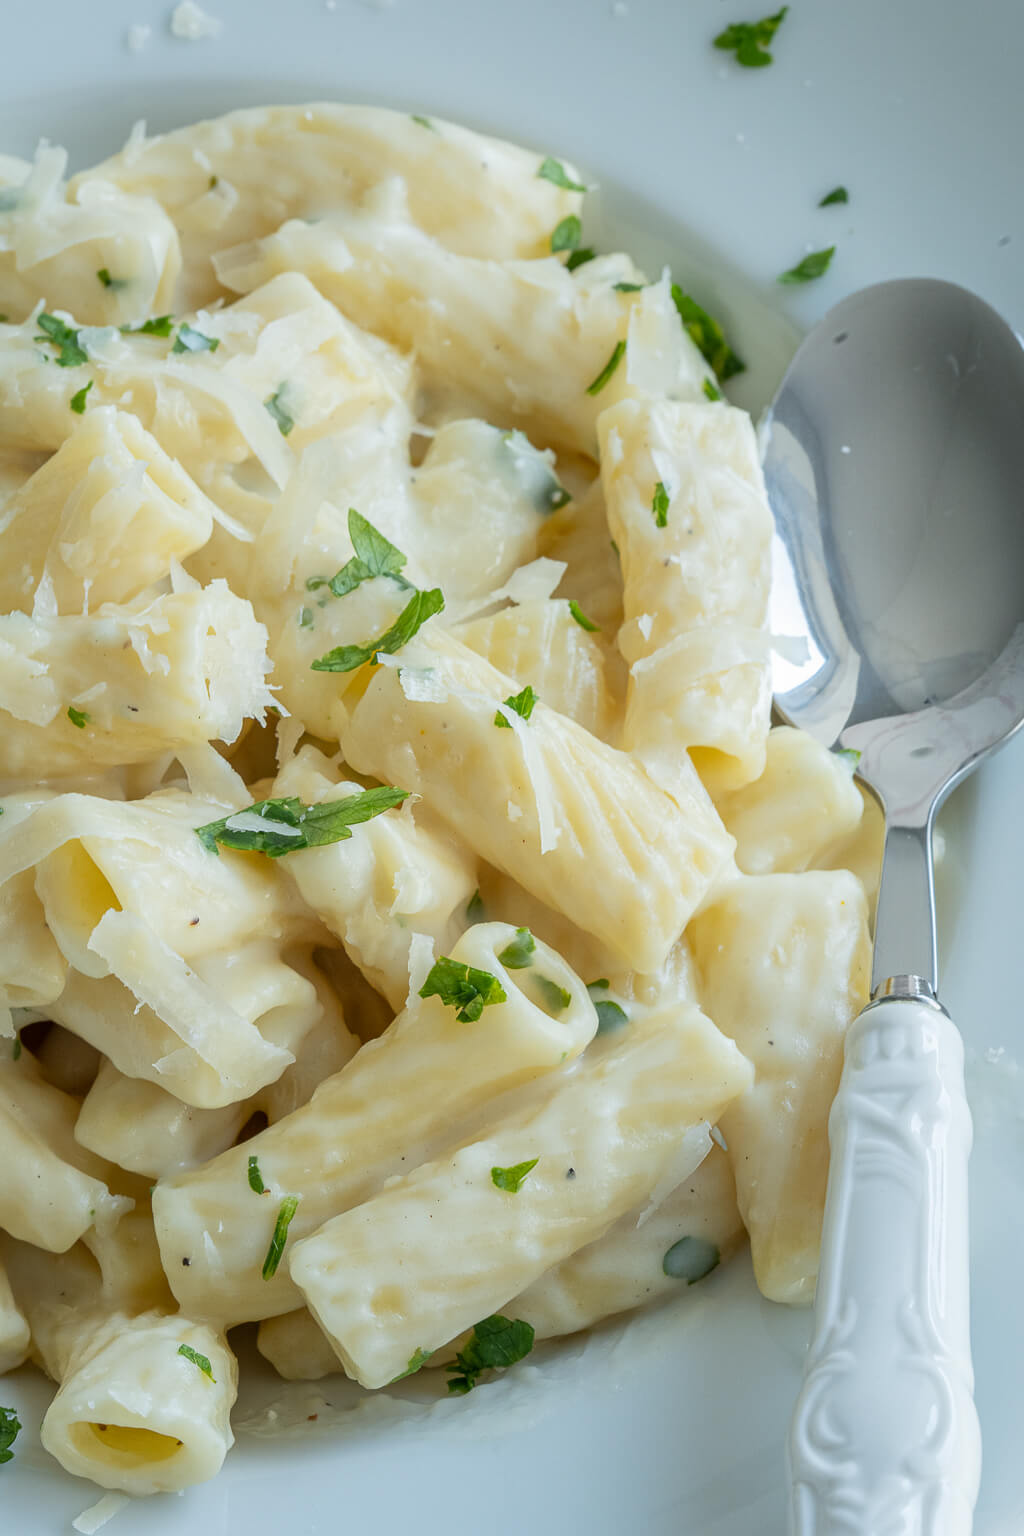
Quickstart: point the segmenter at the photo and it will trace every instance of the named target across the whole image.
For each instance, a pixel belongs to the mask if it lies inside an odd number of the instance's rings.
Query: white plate
[[[454,118],[575,160],[605,187],[586,229],[606,246],[626,240],[652,269],[667,259],[708,307],[721,314],[750,369],[734,397],[754,409],[766,400],[802,328],[850,290],[891,276],[932,275],[966,284],[1024,327],[1024,204],[1019,196],[1024,8],[1018,1],[794,0],[767,70],[741,70],[709,43],[724,23],[770,11],[767,0],[315,0],[208,0],[225,27],[217,41],[179,43],[168,34],[169,5],[146,0],[6,0],[0,150],[27,154],[40,134],[68,145],[77,167],[115,148],[138,116],[157,130],[244,104],[323,97],[381,102]],[[554,1350],[466,1400],[346,1412],[335,1380],[302,1390],[289,1410],[298,1427],[270,1438],[247,1428],[282,1391],[267,1375],[242,1400],[237,1444],[221,1476],[204,1488],[131,1506],[111,1528],[119,1536],[301,1536],[343,1532],[587,1536],[780,1536],[784,1528],[783,1440],[809,1322],[759,1300],[742,1259],[672,1308]],[[1023,738],[958,791],[944,818],[950,853],[942,880],[944,996],[967,1038],[976,1122],[972,1237],[975,1361],[986,1457],[976,1536],[1021,1536],[1024,1515],[1018,1436],[1024,1333],[1019,1279],[1024,1259],[1024,1085],[1018,1075]],[[56,1534],[97,1495],[45,1458],[35,1437],[47,1390],[27,1371],[0,1389],[27,1422],[16,1461],[0,1469],[0,1524],[6,1536]],[[829,275],[803,289],[777,289],[773,278],[809,250],[837,243]],[[817,210],[817,199],[839,182],[850,187],[850,205]],[[132,54],[125,39],[131,23],[153,26],[146,48]]]

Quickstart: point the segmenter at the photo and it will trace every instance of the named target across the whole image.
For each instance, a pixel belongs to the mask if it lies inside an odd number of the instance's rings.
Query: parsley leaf
[[[798,284],[814,280],[820,277],[827,271],[836,249],[834,245],[820,251],[809,253],[795,266],[780,275],[777,280],[781,284]]]
[[[77,414],[84,414],[86,407],[86,399],[93,385],[93,381],[91,379],[87,384],[72,396],[70,402],[70,409]]]
[[[525,720],[529,720],[538,698],[531,685],[526,685],[519,694],[506,698],[503,702],[505,707],[512,709]],[[500,728],[513,729],[499,709],[495,714],[494,725]]]
[[[43,312],[37,318],[37,323],[44,336],[34,338],[42,342],[48,342],[58,349],[57,364],[61,367],[77,366],[88,361],[88,355],[80,341],[80,333],[53,315]]]
[[[535,1158],[504,1168],[496,1166],[491,1168],[491,1177],[493,1185],[500,1190],[514,1194],[518,1192],[529,1173],[537,1164],[540,1158]]]
[[[587,247],[574,250],[569,254],[566,265],[568,271],[575,271],[578,267],[595,259],[596,252],[593,248]]]
[[[162,338],[169,338],[173,327],[173,318],[170,314],[148,319],[137,326],[124,325],[119,328],[123,334],[139,334],[156,336]]]
[[[587,990],[595,1007],[598,1018],[597,1036],[615,1032],[629,1022],[629,1016],[620,1005],[608,998],[601,997],[594,994],[609,990],[610,983],[603,978],[587,984]]]
[[[304,606],[299,613],[298,621],[299,627],[308,628],[313,628],[314,617],[312,609],[306,606]]]
[[[441,957],[432,967],[418,995],[423,999],[436,995],[445,1006],[458,1008],[456,1016],[458,1022],[475,1022],[480,1018],[484,1007],[505,1002],[508,997],[498,980],[492,974],[446,957]]]
[[[670,498],[663,481],[658,481],[655,486],[651,508],[657,528],[666,528],[667,523]]]
[[[677,284],[672,283],[671,294],[685,330],[715,373],[719,381],[723,381],[745,370],[746,365],[730,347],[720,324]]]
[[[220,344],[219,339],[208,337],[184,321],[180,326],[171,349],[172,354],[189,353],[208,351],[215,352]]]
[[[522,927],[516,930],[515,937],[497,956],[500,963],[508,969],[524,969],[532,965],[533,961],[532,957],[536,949],[536,941],[528,928]]]
[[[849,768],[851,773],[855,772],[858,765],[861,759],[862,754],[860,750],[848,748],[841,748],[835,750],[833,755],[843,761]]]
[[[287,437],[295,425],[294,419],[282,405],[282,396],[287,386],[283,383],[274,393],[263,402],[266,409],[274,420],[283,436]]]
[[[570,599],[569,604],[570,614],[577,624],[587,632],[600,632],[600,626],[591,620],[582,610],[576,600]]]
[[[13,1453],[10,1449],[22,1427],[15,1410],[0,1406],[0,1465],[13,1460]]]
[[[525,1321],[494,1315],[478,1322],[465,1347],[447,1369],[455,1374],[448,1380],[449,1393],[462,1395],[469,1392],[476,1386],[482,1373],[489,1369],[503,1369],[522,1359],[531,1351],[534,1341],[534,1328]]]
[[[187,1344],[181,1344],[176,1352],[191,1362],[205,1375],[209,1378],[212,1383],[216,1384],[216,1379],[213,1375],[211,1363],[207,1356],[195,1350]]]
[[[571,214],[561,220],[553,232],[550,239],[550,248],[553,254],[564,251],[573,251],[579,246],[582,230],[581,221],[577,215]]]
[[[618,282],[613,285],[613,290],[618,292],[629,293],[642,291],[644,284],[626,281]]]
[[[343,798],[306,806],[296,797],[270,799],[259,802],[219,820],[195,828],[196,834],[208,852],[217,853],[217,844],[231,849],[264,853],[273,858],[304,849],[326,845],[351,838],[351,825],[364,823],[408,799],[408,792],[392,786],[380,786]],[[232,827],[231,823],[242,815],[259,817],[265,821],[282,825],[280,833],[272,828]]]
[[[412,590],[411,585],[401,573],[408,557],[393,545],[370,522],[352,507],[348,514],[348,530],[355,554],[328,583],[333,594],[340,597],[355,589],[361,582],[379,576],[391,577],[401,588]]]
[[[434,124],[428,117],[416,114],[411,114],[411,120],[423,128],[436,132],[437,130]]]
[[[69,706],[67,712],[67,717],[74,726],[79,729],[83,729],[90,719],[90,715],[86,712],[78,709],[73,706]]]
[[[15,1035],[12,1045],[11,1057],[13,1061],[19,1060],[23,1049],[20,1035]]]
[[[720,1264],[720,1251],[717,1245],[699,1237],[685,1236],[667,1249],[662,1262],[662,1271],[671,1278],[685,1279],[688,1285],[692,1285],[713,1271]]]
[[[466,909],[466,919],[471,924],[476,924],[486,920],[485,906],[478,887],[468,902]]]
[[[283,1255],[289,1227],[297,1209],[300,1199],[299,1195],[286,1195],[281,1202],[272,1237],[261,1271],[263,1280],[270,1280],[276,1273]]]
[[[406,1378],[419,1371],[430,1359],[434,1352],[418,1347],[410,1358],[406,1369],[399,1373],[389,1384],[393,1384]]]
[[[840,204],[847,204],[849,201],[848,189],[841,185],[836,187],[822,198],[817,205],[820,208]]]
[[[537,972],[530,978],[544,1008],[555,1014],[562,1013],[570,1006],[572,999],[570,991],[562,987],[550,978]]]
[[[773,56],[767,49],[788,11],[788,5],[784,5],[777,13],[757,21],[731,24],[714,38],[714,46],[725,51],[735,51],[738,64],[750,68],[765,67],[773,62]]]
[[[551,157],[546,157],[542,162],[537,172],[538,178],[547,180],[556,186],[566,190],[580,192],[586,192],[586,186],[570,179],[562,163]]]
[[[267,1191],[259,1167],[257,1156],[251,1154],[248,1158],[247,1177],[249,1186],[252,1191],[260,1196]]]
[[[129,286],[130,280],[125,278],[116,278],[112,276],[107,268],[102,268],[97,271],[96,275],[101,284],[106,288],[116,291]]]
[[[708,400],[712,402],[720,402],[722,399],[721,391],[709,379],[705,378],[702,382],[702,389],[703,393]]]
[[[363,645],[347,645],[337,647],[311,664],[311,670],[345,673],[353,670],[373,658],[379,653],[393,654],[411,640],[428,618],[444,610],[444,598],[439,588],[426,591],[417,590],[394,624],[380,637]]]
[[[620,340],[616,344],[608,360],[598,375],[586,388],[586,394],[593,396],[599,394],[606,386],[618,367],[626,351],[626,340]]]

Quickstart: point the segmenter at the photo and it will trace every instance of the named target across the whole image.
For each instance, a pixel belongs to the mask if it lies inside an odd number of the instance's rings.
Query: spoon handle
[[[829,1121],[831,1159],[813,1337],[791,1429],[792,1529],[796,1536],[969,1536],[980,1471],[980,1433],[974,1404],[969,1332],[967,1170],[973,1130],[964,1090],[962,1041],[944,1009],[930,997],[916,995],[915,978],[899,977],[886,984],[891,993],[864,1009],[847,1036],[844,1071]]]

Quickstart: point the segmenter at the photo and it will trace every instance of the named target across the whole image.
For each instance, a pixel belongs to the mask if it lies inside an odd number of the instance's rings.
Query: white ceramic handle
[[[831,1161],[813,1337],[789,1439],[793,1531],[798,1536],[969,1536],[980,1471],[980,1434],[974,1403],[969,1331],[967,1165],[973,1131],[964,1090],[962,1041],[940,1005],[917,997],[886,997],[865,1009],[848,1033],[843,1077],[830,1116]]]

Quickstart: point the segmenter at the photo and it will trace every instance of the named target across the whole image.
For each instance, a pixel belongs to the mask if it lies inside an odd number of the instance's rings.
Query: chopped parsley
[[[484,1007],[504,1003],[507,999],[507,995],[496,977],[490,973],[467,965],[447,957],[441,957],[432,967],[418,995],[422,998],[439,997],[443,1005],[458,1009],[456,1016],[458,1022],[474,1022],[480,1019]]]
[[[102,268],[97,271],[96,275],[101,284],[107,289],[117,291],[129,286],[130,280],[123,278],[117,278],[113,277],[107,268]]]
[[[173,328],[173,315],[163,315],[145,320],[139,326],[124,325],[119,328],[123,334],[133,334],[150,335],[166,339],[170,336]]]
[[[36,342],[49,343],[57,349],[56,363],[61,367],[77,366],[88,361],[88,355],[80,341],[80,333],[56,317],[42,311],[37,318],[37,324],[44,335],[35,337]]]
[[[596,258],[596,251],[590,247],[582,247],[572,251],[569,255],[566,263],[567,271],[574,272],[578,267],[591,261]]]
[[[508,969],[518,970],[530,967],[533,963],[533,958],[536,948],[536,941],[528,928],[522,927],[516,930],[515,937],[497,956],[500,963]]]
[[[514,429],[501,433],[501,441],[512,458],[514,470],[523,490],[530,498],[539,512],[545,516],[564,507],[572,499],[570,494],[557,478],[544,455],[536,448],[522,432]]]
[[[836,249],[834,245],[819,251],[810,253],[795,266],[780,275],[777,280],[781,284],[799,284],[814,280],[825,274],[832,260]]]
[[[844,762],[849,768],[851,772],[855,772],[860,761],[862,754],[860,750],[848,748],[841,748],[835,750],[833,755]]]
[[[565,190],[580,192],[586,192],[586,186],[570,178],[561,162],[551,157],[545,157],[537,172],[538,178],[544,179]]]
[[[715,373],[720,382],[746,370],[746,365],[730,347],[720,324],[675,282],[671,287],[671,295],[685,330]]]
[[[605,998],[595,994],[608,991],[610,984],[607,979],[603,978],[587,984],[587,991],[594,1005],[598,1018],[597,1036],[612,1033],[629,1023],[628,1015],[620,1005],[609,998]]]
[[[90,719],[88,712],[82,711],[73,706],[69,706],[67,710],[67,717],[74,726],[79,729],[83,729]]]
[[[550,239],[550,248],[552,253],[558,253],[564,251],[575,251],[580,242],[582,231],[581,219],[576,215],[572,214],[561,220],[553,232]]]
[[[692,1285],[713,1271],[720,1264],[720,1251],[717,1245],[699,1237],[685,1236],[667,1249],[662,1262],[662,1270],[667,1277],[678,1279],[685,1279],[688,1285]]]
[[[562,1013],[570,1006],[572,999],[570,991],[562,987],[549,977],[540,973],[535,973],[530,979],[545,1008],[553,1013]]]
[[[87,397],[93,385],[93,381],[91,380],[71,397],[70,404],[70,409],[77,414],[84,414],[86,407],[86,403]]]
[[[217,844],[234,850],[260,852],[274,858],[299,850],[331,844],[351,837],[351,827],[368,821],[403,802],[409,793],[392,786],[380,786],[343,798],[306,806],[296,797],[270,799],[259,802],[219,820],[197,827],[196,834],[207,851],[217,854]],[[240,817],[259,817],[263,822],[281,824],[280,833],[272,827],[232,826]]]
[[[287,386],[282,384],[274,393],[263,402],[266,409],[277,425],[282,435],[287,437],[294,427],[294,419],[285,408],[282,403],[282,397]]]
[[[395,1377],[389,1384],[393,1384],[406,1378],[419,1371],[432,1357],[433,1351],[425,1350],[418,1347],[410,1358],[406,1368]]]
[[[501,1167],[495,1166],[491,1168],[491,1178],[493,1185],[498,1189],[513,1194],[517,1193],[528,1175],[537,1164],[540,1158],[531,1159],[509,1167]]]
[[[819,202],[817,206],[821,208],[833,205],[842,204],[846,204],[850,201],[848,191],[845,186],[839,185],[826,194]]]
[[[507,1368],[529,1354],[534,1344],[534,1328],[525,1321],[493,1315],[477,1323],[465,1347],[447,1368],[453,1374],[448,1381],[449,1393],[461,1395],[473,1390],[485,1370]]]
[[[607,362],[593,381],[587,386],[586,391],[587,395],[596,396],[605,388],[617,369],[626,351],[626,340],[620,340],[616,344]]]
[[[23,1047],[21,1042],[20,1035],[15,1035],[12,1045],[11,1057],[13,1061],[19,1060],[21,1056]]]
[[[623,281],[613,284],[613,291],[625,293],[632,293],[642,291],[645,285],[628,281]]]
[[[195,1350],[187,1344],[181,1344],[176,1352],[191,1362],[205,1375],[209,1378],[212,1383],[216,1384],[216,1379],[213,1374],[210,1360],[207,1356]]]
[[[723,399],[721,392],[711,380],[705,378],[702,382],[702,391],[706,398],[712,402],[719,402]]]
[[[485,921],[486,917],[485,907],[478,887],[468,902],[466,909],[466,918],[471,925]]]
[[[308,628],[313,628],[314,617],[312,609],[305,605],[299,612],[298,621],[299,627]]]
[[[436,132],[437,130],[433,122],[428,117],[416,114],[411,114],[411,120],[423,128]]]
[[[0,1465],[13,1460],[13,1453],[10,1449],[22,1427],[15,1410],[0,1406]]]
[[[418,631],[427,620],[444,609],[444,598],[439,588],[424,591],[416,590],[406,607],[392,626],[378,638],[363,645],[347,645],[337,647],[311,664],[311,670],[345,673],[376,657],[377,653],[393,654],[403,647]]]
[[[184,321],[180,326],[171,349],[172,354],[193,353],[208,351],[215,352],[220,344],[219,339],[209,337]]]
[[[257,1156],[251,1154],[248,1158],[247,1178],[250,1189],[259,1195],[266,1193],[266,1188],[259,1167]]]
[[[572,617],[578,625],[586,631],[591,633],[600,631],[600,626],[590,619],[582,610],[576,600],[569,599],[569,610]]]
[[[519,694],[510,696],[503,701],[504,707],[512,710],[522,718],[529,721],[538,698],[531,685],[526,685]],[[494,717],[494,725],[500,728],[513,729],[499,708]]]
[[[714,38],[714,47],[726,51],[734,51],[739,65],[749,68],[757,68],[767,66],[773,62],[773,56],[768,49],[790,6],[784,5],[778,12],[754,22],[732,23]]]
[[[270,1280],[276,1273],[285,1248],[288,1230],[298,1207],[300,1198],[298,1195],[286,1195],[281,1202],[271,1240],[261,1273],[264,1280]]]
[[[389,577],[403,589],[414,590],[402,573],[407,557],[354,508],[350,508],[348,514],[348,530],[355,554],[329,582],[331,592],[338,597],[344,596],[366,580],[376,577]]]
[[[667,524],[670,498],[664,483],[660,480],[656,483],[652,499],[651,510],[657,528],[665,528]]]

